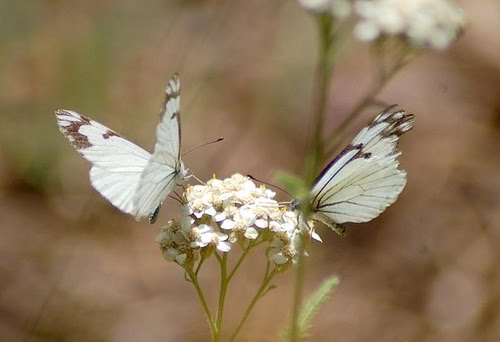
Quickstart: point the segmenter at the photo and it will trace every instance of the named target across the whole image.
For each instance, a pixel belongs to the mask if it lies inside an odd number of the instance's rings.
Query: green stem
[[[229,341],[234,341],[239,332],[246,321],[249,317],[251,312],[258,301],[265,294],[269,284],[271,280],[280,272],[275,269],[269,273],[270,266],[270,262],[268,260],[267,264],[264,280],[256,293],[252,299],[235,331],[230,338]]]
[[[297,262],[297,266],[295,278],[293,298],[293,304],[291,321],[290,330],[290,341],[299,341],[299,326],[298,321],[300,316],[300,312],[302,305],[302,301],[304,286],[305,272],[306,270],[303,249],[296,251],[299,253]]]
[[[201,303],[207,320],[211,331],[212,337],[215,341],[216,336],[218,335],[217,328],[212,317],[206,301],[202,290],[198,281],[197,275],[193,272],[191,271],[187,271],[188,274],[195,289],[199,299]]]
[[[306,164],[305,176],[308,183],[312,184],[318,168],[321,164],[324,150],[323,130],[326,113],[331,75],[333,64],[333,42],[332,29],[333,21],[331,16],[324,14],[317,17],[320,39],[320,45],[317,70],[316,91],[317,97],[314,106],[314,127],[308,157]]]
[[[333,24],[333,18],[326,14],[318,17],[318,23],[320,39],[320,47],[317,74],[316,90],[317,96],[314,111],[314,129],[310,149],[306,163],[305,177],[307,184],[312,185],[324,157],[324,145],[323,130],[325,118],[327,110],[328,97],[333,63],[333,48],[334,36],[332,32]],[[297,251],[299,253],[295,277],[294,286],[293,302],[290,329],[290,341],[298,341],[298,323],[301,307],[304,288],[305,266],[303,249],[301,248]]]
[[[196,268],[195,273],[194,271],[195,275],[198,275],[199,271],[200,271],[201,267],[205,261],[207,259],[203,257],[202,257]]]
[[[249,245],[244,249],[243,248],[242,254],[238,260],[234,267],[227,277],[227,279],[228,285],[238,269],[246,257],[249,253],[251,248],[252,248],[257,245],[252,242],[254,241],[250,241]]]
[[[223,252],[223,256],[220,260],[220,270],[221,268],[220,277],[220,284],[219,299],[216,318],[216,325],[217,333],[214,339],[216,342],[220,341],[220,337],[222,329],[222,325],[224,308],[226,296],[227,288],[229,284],[227,277],[227,262],[228,254]]]

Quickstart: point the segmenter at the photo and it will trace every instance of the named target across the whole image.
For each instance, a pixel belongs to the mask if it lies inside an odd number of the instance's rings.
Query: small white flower
[[[289,261],[288,257],[285,256],[280,249],[271,249],[269,253],[269,260],[275,264],[280,265],[287,263]]]
[[[246,229],[244,233],[244,237],[250,240],[254,240],[258,238],[259,233],[255,228],[249,227],[251,228]]]
[[[189,238],[191,242],[190,246],[194,248],[200,247],[198,248],[206,247],[211,240],[211,237],[213,233],[213,229],[209,225],[205,224],[201,224],[201,225],[193,227],[192,228],[189,234]]]
[[[163,253],[164,258],[168,261],[174,261],[176,258],[180,253],[177,249],[170,247],[171,248],[167,248]]]
[[[255,222],[255,226],[257,226],[259,228],[267,228],[269,225],[268,221],[265,219],[256,219]]]
[[[291,242],[293,242],[289,238],[284,235],[280,235],[271,241],[270,248],[268,253],[268,257],[270,261],[278,265],[282,265],[289,262],[296,263],[297,250]]]
[[[220,212],[213,215],[214,219],[216,222],[220,222],[226,219],[227,216],[225,212]]]
[[[225,241],[228,239],[228,235],[219,232],[215,232],[211,226],[206,224],[203,224],[192,228],[190,233],[191,243],[191,247],[196,248],[203,248],[208,246],[212,246],[216,248],[220,251],[225,252],[229,251],[231,246]]]
[[[186,253],[182,253],[179,251],[173,248],[169,248],[163,252],[163,255],[166,261],[174,261],[178,263],[180,265],[184,265],[185,262],[187,258],[187,254]]]
[[[216,246],[217,249],[222,252],[229,252],[231,248],[231,244],[229,242],[225,241],[219,241]],[[226,236],[227,238],[227,235]]]
[[[223,221],[220,227],[223,229],[232,231],[230,233],[229,242],[236,242],[241,235],[247,238],[252,239],[256,238],[255,233],[256,231],[252,227],[256,221],[256,214],[253,212],[251,207],[245,206],[234,212],[232,219],[227,219]],[[247,233],[247,230],[251,229],[251,227],[253,230]]]
[[[231,245],[227,242],[225,241],[228,239],[228,235],[218,232],[213,232],[210,234],[206,234],[202,237],[203,243],[205,243],[208,247],[208,245],[216,247],[219,251],[223,252],[227,252],[231,249]]]
[[[235,221],[234,221],[230,219],[227,219],[222,222],[221,227],[223,229],[230,230],[234,228],[236,224]]]
[[[210,216],[214,217],[217,213],[215,209],[216,208],[210,207],[209,207],[205,210],[205,214],[209,215]]]
[[[155,241],[160,247],[165,248],[167,245],[167,241],[171,240],[170,239],[171,232],[169,231],[161,231],[155,239]]]

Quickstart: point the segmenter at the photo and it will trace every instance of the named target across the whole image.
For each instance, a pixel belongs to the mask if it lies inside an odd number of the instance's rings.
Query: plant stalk
[[[202,290],[198,281],[197,276],[194,272],[188,270],[188,274],[195,289],[199,299],[201,303],[212,334],[212,338],[215,342],[216,337],[219,333],[217,332],[217,328],[212,317]]]
[[[219,342],[222,329],[222,325],[224,308],[227,289],[229,283],[227,277],[227,253],[223,253],[223,255],[220,261],[220,278],[221,278],[220,282],[219,299],[216,318],[216,325],[217,333],[214,340],[215,342]]]
[[[258,301],[265,293],[271,280],[280,272],[276,270],[269,272],[270,267],[270,263],[268,260],[265,274],[264,279],[261,285],[256,293],[252,299],[235,331],[230,337],[229,341],[234,341],[244,324],[249,317],[251,312]]]
[[[329,14],[324,14],[317,17],[318,23],[320,41],[316,81],[316,90],[317,96],[314,108],[314,128],[310,148],[306,162],[305,179],[308,185],[312,186],[319,169],[323,161],[325,144],[324,145],[323,128],[326,115],[331,76],[333,65],[333,45],[334,37],[332,33],[333,23],[333,19]],[[290,340],[295,342],[299,340],[299,332],[298,323],[302,302],[305,274],[304,247],[298,249],[298,256],[297,269],[295,275],[293,301],[290,329]]]

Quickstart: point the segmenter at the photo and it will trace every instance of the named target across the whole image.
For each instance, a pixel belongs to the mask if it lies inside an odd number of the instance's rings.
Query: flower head
[[[300,4],[308,11],[318,14],[329,14],[333,17],[339,19],[351,17],[354,23],[354,34],[360,41],[371,42],[383,37],[402,37],[414,47],[423,48],[443,49],[447,47],[459,37],[466,24],[466,18],[463,10],[450,0],[299,0]]]
[[[189,236],[191,229],[191,224],[193,221],[189,216],[177,221],[173,220],[169,221],[156,238],[156,242],[160,247],[162,249],[164,258],[168,261],[174,261],[183,266],[189,258],[190,261],[197,259],[197,255],[193,251],[191,242]]]
[[[356,0],[354,4],[354,12],[358,19],[355,25],[354,33],[357,38],[363,41],[372,41],[382,36],[400,36],[408,39],[411,44],[417,47],[430,47],[436,49],[442,49],[447,47],[458,38],[465,25],[466,21],[464,11],[448,0]]]
[[[268,243],[269,247],[267,255],[270,261],[277,265],[296,263],[299,246],[303,246],[303,240],[319,239],[318,235],[312,230],[312,223],[302,220],[299,213],[286,206],[281,205],[274,199],[275,193],[263,186],[258,187],[252,180],[240,174],[236,174],[223,180],[212,179],[204,185],[189,186],[184,195],[186,203],[183,209],[184,216],[179,220],[171,220],[158,236],[156,240],[163,251],[165,259],[169,261],[174,261],[185,267],[192,267],[192,261],[197,260],[200,256],[205,257],[216,251],[224,253],[229,252],[235,243],[245,246],[252,244]]]

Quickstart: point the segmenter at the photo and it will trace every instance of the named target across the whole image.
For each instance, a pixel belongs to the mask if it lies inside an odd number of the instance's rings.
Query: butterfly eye
[[[295,210],[299,208],[301,204],[301,201],[298,199],[293,199],[290,203],[290,208],[291,210]]]

